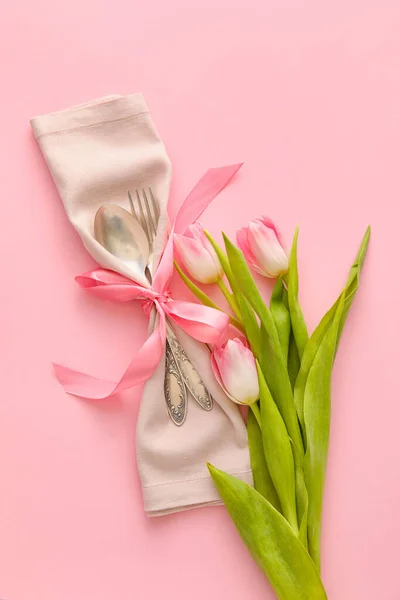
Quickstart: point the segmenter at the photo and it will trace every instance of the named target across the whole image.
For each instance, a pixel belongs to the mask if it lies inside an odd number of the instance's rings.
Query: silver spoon
[[[150,248],[146,235],[143,229],[136,219],[126,210],[116,205],[104,205],[97,211],[94,221],[94,237],[100,244],[114,256],[119,259],[132,271],[132,275],[137,277],[139,281],[143,280],[148,261]]]

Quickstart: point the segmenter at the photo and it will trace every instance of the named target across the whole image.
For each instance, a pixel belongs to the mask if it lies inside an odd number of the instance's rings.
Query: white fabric
[[[98,208],[107,203],[119,205],[129,210],[127,191],[151,186],[155,197],[160,204],[161,212],[156,241],[154,264],[157,264],[165,242],[167,223],[166,211],[171,177],[171,165],[163,144],[155,128],[143,95],[111,96],[31,120],[32,127],[56,184],[69,219],[81,237],[86,248],[101,266],[121,273],[129,277],[129,270],[120,261],[105,250],[93,237],[93,220]],[[237,407],[224,394],[212,375],[208,348],[192,339],[177,328],[176,333],[190,359],[196,367],[216,402],[210,412],[202,410],[189,394],[188,418],[180,428],[174,425],[167,413],[164,396],[164,359],[160,363],[157,370],[145,386],[137,426],[137,461],[142,484],[145,510],[150,515],[159,515],[204,505],[220,503],[220,499],[207,470],[206,460],[250,483],[252,479],[248,451],[246,429]]]

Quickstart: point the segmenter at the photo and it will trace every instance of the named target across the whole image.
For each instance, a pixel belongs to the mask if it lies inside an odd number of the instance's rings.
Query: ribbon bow
[[[67,393],[92,399],[103,399],[141,383],[148,379],[155,371],[162,357],[166,338],[166,315],[193,338],[205,343],[216,344],[225,333],[229,323],[229,316],[217,310],[195,303],[171,299],[169,292],[169,285],[173,272],[173,233],[183,233],[190,224],[197,219],[212,201],[225,187],[242,165],[238,164],[209,170],[200,180],[187,197],[178,212],[159,265],[153,279],[152,287],[144,287],[118,273],[104,269],[96,269],[76,278],[77,283],[83,288],[104,299],[120,302],[140,300],[147,315],[154,305],[158,315],[154,330],[135,354],[125,372],[117,383],[92,376],[54,363],[56,375]]]

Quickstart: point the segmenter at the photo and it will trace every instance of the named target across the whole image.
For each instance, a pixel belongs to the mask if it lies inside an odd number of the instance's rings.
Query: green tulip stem
[[[174,261],[174,265],[179,275],[186,285],[190,290],[204,305],[217,310],[224,312],[222,308],[215,303],[209,296],[194,284],[181,269],[176,261]],[[241,321],[234,317],[229,316],[230,323],[244,335],[245,335],[245,330],[243,325]]]
[[[262,427],[261,420],[261,416],[260,409],[258,403],[258,401],[255,402],[249,405],[249,407],[252,411],[260,427],[260,430]]]
[[[240,311],[236,301],[233,294],[229,292],[229,291],[222,278],[217,281],[217,284],[230,306],[235,315],[240,318]]]

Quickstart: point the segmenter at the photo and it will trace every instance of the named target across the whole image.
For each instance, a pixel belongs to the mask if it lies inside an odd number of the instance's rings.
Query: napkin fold
[[[118,204],[129,211],[128,190],[151,187],[160,207],[161,213],[156,236],[153,269],[157,266],[164,247],[167,231],[167,206],[171,176],[171,164],[163,144],[155,128],[146,103],[141,93],[127,96],[108,96],[58,112],[33,118],[31,124],[61,197],[68,217],[89,252],[102,267],[113,270],[131,278],[129,269],[107,251],[94,239],[93,230],[94,217],[99,207],[105,204]],[[161,361],[156,371],[145,384],[137,424],[137,462],[143,490],[144,508],[148,515],[156,516],[200,506],[222,503],[206,468],[206,460],[252,484],[246,429],[237,406],[229,400],[217,383],[211,371],[209,349],[175,327],[175,332],[183,347],[215,400],[213,409],[209,412],[203,410],[190,395],[187,418],[181,428],[174,425],[168,415],[164,397],[165,356]]]

